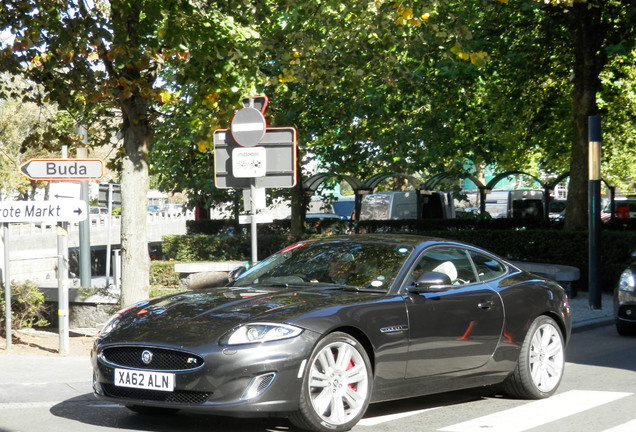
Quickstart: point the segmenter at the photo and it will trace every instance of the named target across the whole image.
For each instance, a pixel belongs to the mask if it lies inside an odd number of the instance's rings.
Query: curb
[[[572,334],[581,332],[597,328],[614,324],[615,320],[611,317],[603,317],[601,318],[591,319],[578,322],[579,323],[573,323],[572,330]]]

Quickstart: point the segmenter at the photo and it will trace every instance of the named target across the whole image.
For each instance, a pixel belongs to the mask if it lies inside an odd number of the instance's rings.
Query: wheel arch
[[[552,311],[546,311],[546,312],[541,315],[543,315],[551,318],[556,322],[559,327],[559,329],[564,340],[564,346],[568,346],[567,345],[569,338],[565,322],[563,318],[554,312]]]
[[[351,326],[345,326],[332,329],[328,332],[323,335],[323,338],[330,334],[337,332],[345,333],[354,338],[361,344],[365,351],[369,359],[371,365],[373,376],[375,376],[376,362],[374,350],[370,340],[364,332],[358,328]]]

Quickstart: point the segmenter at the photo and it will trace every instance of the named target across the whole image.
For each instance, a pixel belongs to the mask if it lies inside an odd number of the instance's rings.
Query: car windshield
[[[273,255],[241,275],[232,285],[237,286],[291,286],[305,286],[349,288],[382,292],[387,292],[408,257],[412,251],[412,247],[382,242],[359,242],[348,239],[347,240],[327,242],[302,242],[291,246]]]

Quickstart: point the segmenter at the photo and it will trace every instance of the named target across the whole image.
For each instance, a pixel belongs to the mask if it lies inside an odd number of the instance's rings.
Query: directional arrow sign
[[[66,200],[36,201],[4,201],[0,202],[0,222],[14,223],[23,222],[55,222],[59,221],[78,222],[86,219],[87,215],[87,206],[85,201],[81,200],[65,199]]]
[[[31,159],[21,165],[19,171],[23,175],[32,180],[48,181],[75,180],[100,180],[104,175],[104,162],[100,159],[64,159],[48,158],[46,159]]]

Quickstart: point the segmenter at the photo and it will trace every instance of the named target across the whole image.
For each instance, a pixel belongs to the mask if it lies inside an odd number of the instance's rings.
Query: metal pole
[[[107,207],[108,211],[106,223],[107,225],[107,237],[106,260],[106,269],[105,273],[106,279],[106,288],[110,287],[111,259],[111,230],[112,206],[113,184],[108,182],[107,201]]]
[[[80,200],[85,202],[84,212],[86,210],[87,218],[79,223],[79,263],[80,285],[83,287],[92,287],[91,281],[92,277],[91,268],[90,223],[91,225],[89,210],[89,199],[88,182],[82,181],[80,184]],[[87,130],[81,126],[76,129],[76,134],[82,136],[81,142],[87,146]],[[88,158],[88,151],[86,147],[81,147],[77,149],[77,158]]]
[[[57,228],[57,246],[58,268],[58,305],[59,353],[62,355],[67,355],[69,350],[69,300],[68,277],[68,222],[59,222]]]
[[[57,247],[58,269],[58,320],[59,342],[59,353],[67,356],[69,348],[69,308],[68,285],[68,227],[66,222],[58,222],[57,227]],[[62,158],[68,158],[68,146],[62,146]]]
[[[250,199],[251,203],[250,207],[251,217],[251,257],[252,261],[251,266],[255,265],[258,261],[257,254],[257,234],[256,213],[257,215],[256,206],[256,202],[255,198],[256,194],[256,189],[255,182],[253,179],[250,186]]]
[[[588,121],[589,161],[589,261],[588,269],[589,285],[589,296],[588,300],[590,309],[602,309],[602,298],[599,274],[600,270],[601,228],[601,205],[600,205],[601,193],[601,121],[599,116],[589,116]]]
[[[11,289],[10,282],[9,259],[9,223],[3,223],[3,234],[2,238],[3,242],[3,262],[4,270],[2,274],[4,287],[5,308],[6,350],[9,351],[12,346],[12,336],[11,303]]]

